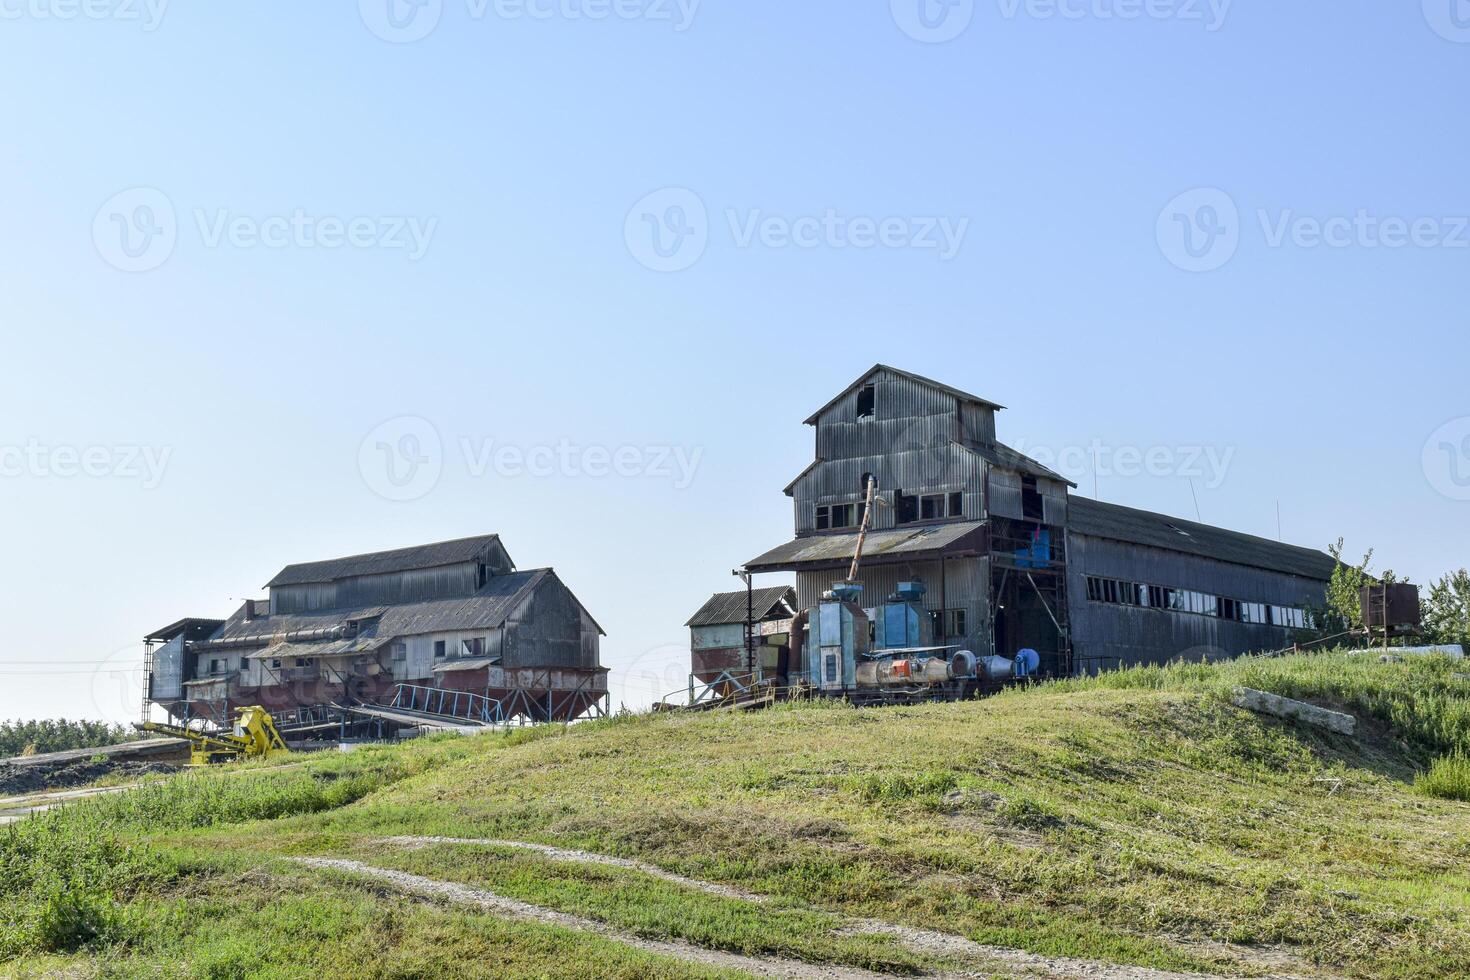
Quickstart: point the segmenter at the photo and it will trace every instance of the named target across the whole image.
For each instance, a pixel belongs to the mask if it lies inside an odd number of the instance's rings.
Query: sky
[[[1063,469],[1083,493],[1319,548],[1337,539],[1420,583],[1470,563],[1470,182],[1466,182],[1470,6],[1465,0],[846,0],[383,0],[209,4],[159,0],[0,0],[0,366],[0,717],[137,718],[143,635],[183,616],[224,617],[288,563],[498,531],[520,567],[554,566],[602,624],[615,701],[636,707],[686,684],[687,619],[711,592],[738,587],[729,570],[791,537],[792,507],[780,489],[813,459],[808,414],[880,360],[1001,402],[1000,439]]]

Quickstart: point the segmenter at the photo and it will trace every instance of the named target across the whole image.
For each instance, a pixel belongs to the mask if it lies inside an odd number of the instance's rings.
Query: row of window
[[[959,518],[964,515],[963,492],[947,492],[913,495],[907,495],[900,491],[895,494],[895,523],[900,525],[920,521],[932,521]],[[861,526],[866,507],[865,502],[817,505],[815,512],[815,525],[817,530],[853,529]]]
[[[1309,628],[1311,624],[1308,612],[1299,608],[1237,600],[1194,591],[1087,576],[1087,597],[1092,601],[1204,615],[1248,624],[1271,625],[1299,629]]]

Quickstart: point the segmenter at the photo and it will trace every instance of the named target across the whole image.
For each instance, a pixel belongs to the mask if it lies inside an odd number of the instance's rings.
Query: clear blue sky
[[[5,385],[0,390],[0,716],[133,716],[127,685],[145,632],[183,615],[224,616],[285,563],[498,530],[521,566],[554,565],[609,630],[603,653],[633,704],[683,683],[687,617],[741,562],[789,537],[792,514],[780,488],[812,459],[807,414],[877,360],[931,375],[1005,404],[1000,436],[1025,448],[1208,448],[1231,457],[1223,480],[1193,480],[1204,520],[1276,537],[1278,500],[1285,539],[1319,547],[1341,535],[1419,581],[1467,563],[1470,247],[1465,95],[1470,83],[1470,11],[1425,3],[1152,0],[1153,14],[1126,20],[1130,0],[974,3],[836,2],[561,0],[429,0],[428,6],[334,3],[173,4],[96,0],[83,17],[71,0],[1,1],[0,300]],[[590,477],[557,461],[547,477],[482,464],[486,440],[498,447],[676,447],[699,461],[689,485],[640,454],[637,475]],[[1193,516],[1187,458],[1156,474],[1099,476],[1102,498]],[[433,488],[384,486],[377,442],[440,466]],[[959,233],[957,251],[920,246],[940,223]],[[442,450],[401,440],[415,433],[426,419]],[[890,240],[873,246],[862,226],[887,219]],[[1322,245],[1310,222],[1333,220],[1335,246]]]

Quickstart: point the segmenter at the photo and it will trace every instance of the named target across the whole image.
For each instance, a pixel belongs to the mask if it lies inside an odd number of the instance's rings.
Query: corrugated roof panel
[[[960,552],[981,545],[978,536],[987,523],[982,521],[965,521],[869,532],[864,545],[864,560],[893,556],[911,556],[948,551]],[[749,571],[766,571],[787,570],[803,565],[830,564],[850,560],[855,550],[858,533],[822,534],[795,539],[747,562],[745,566]]]
[[[787,586],[751,589],[749,600],[745,590],[714,594],[685,625],[691,627],[745,623],[747,616],[748,606],[753,609],[754,620],[758,622],[763,619],[779,606],[783,599],[788,601],[794,610],[796,605],[795,589]]]
[[[1069,529],[1075,533],[1191,554],[1226,562],[1327,581],[1331,578],[1336,562],[1326,553],[1178,518],[1073,495],[1069,501]]]
[[[497,551],[509,563],[498,535],[493,534],[319,561],[287,565],[266,586],[271,587],[333,581],[349,577],[407,571],[475,561],[488,552]]]

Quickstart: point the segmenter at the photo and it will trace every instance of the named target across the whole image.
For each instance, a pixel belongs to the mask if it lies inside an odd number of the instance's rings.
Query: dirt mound
[[[88,761],[66,764],[17,766],[0,764],[0,796],[12,796],[54,790],[72,789],[88,785],[102,778],[113,775],[131,778],[140,778],[147,775],[177,772],[180,766],[166,763],[130,761]]]

